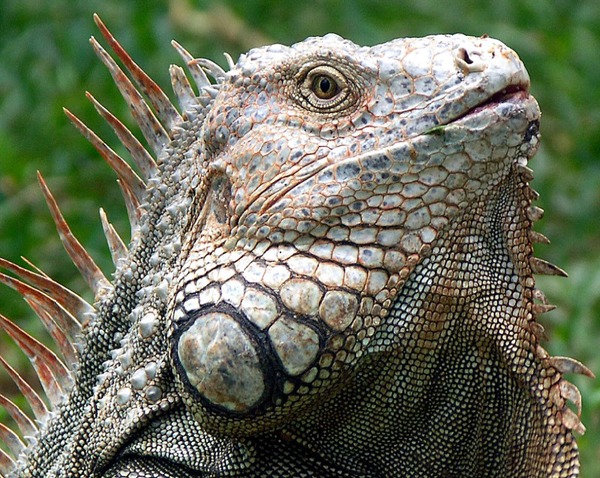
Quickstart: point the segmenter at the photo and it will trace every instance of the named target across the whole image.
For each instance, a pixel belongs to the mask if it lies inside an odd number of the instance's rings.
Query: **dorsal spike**
[[[125,66],[143,92],[151,102],[159,118],[167,128],[169,130],[182,121],[180,114],[160,87],[134,62],[130,56],[110,32],[97,14],[94,14],[94,20],[103,36],[108,42],[113,50]]]
[[[531,241],[535,243],[546,244],[550,244],[550,240],[544,235],[543,234],[536,231],[530,230],[529,233],[529,237]]]
[[[235,62],[229,53],[225,52],[224,51],[224,55],[226,59],[228,66],[229,71],[235,67]]]
[[[162,151],[170,139],[168,134],[132,83],[111,57],[93,37],[90,40],[95,52],[108,69],[123,97],[129,106],[131,112],[139,126],[142,133],[157,156]]]
[[[556,306],[551,304],[533,304],[533,310],[534,314],[538,315],[546,313],[556,309]]]
[[[85,249],[72,233],[69,227],[61,213],[55,200],[40,173],[38,171],[38,180],[55,223],[61,240],[67,252],[75,265],[81,273],[97,298],[102,296],[113,287]]]
[[[32,364],[45,391],[47,396],[53,405],[60,403],[65,391],[69,389],[72,385],[73,378],[69,370],[57,356],[53,352],[40,342],[35,339],[7,318],[0,314],[0,326],[17,344],[26,355]]]
[[[185,111],[191,108],[191,106],[198,104],[197,98],[182,68],[176,65],[171,65],[169,69],[170,73],[173,90],[178,99],[179,104],[182,111]]]
[[[208,77],[202,68],[199,64],[194,62],[193,56],[182,46],[174,40],[172,40],[171,44],[177,51],[182,58],[186,63],[191,74],[199,90],[206,86],[209,86],[211,83]]]
[[[82,134],[95,148],[101,155],[122,181],[127,184],[134,194],[140,198],[145,194],[145,184],[132,169],[127,162],[116,153],[101,139],[78,118],[65,107],[63,110],[72,123],[75,125]]]
[[[119,261],[127,256],[128,252],[127,246],[124,243],[113,226],[109,221],[104,210],[100,207],[100,216],[103,228],[112,258],[114,264],[117,266]]]
[[[25,451],[25,444],[21,440],[19,436],[12,430],[5,425],[0,422],[0,442],[4,442],[13,455],[17,457]]]
[[[205,87],[202,89],[202,93],[203,93],[208,97],[212,99],[214,99],[217,95],[219,91],[218,85],[210,85],[212,86]]]
[[[47,278],[50,278],[46,273],[32,262],[27,258],[21,255],[21,259],[35,271],[39,274]]]
[[[28,270],[13,263],[5,259],[0,258],[0,267],[10,271],[24,280],[33,285],[49,296],[59,304],[73,317],[81,320],[85,315],[94,311],[94,309],[89,303],[67,288],[50,278],[36,267],[40,274]],[[26,262],[34,267],[30,262],[24,259]],[[80,326],[74,327],[78,331]]]
[[[7,412],[17,425],[22,435],[26,438],[35,436],[38,430],[37,426],[35,424],[19,407],[6,397],[0,393],[0,404]]]
[[[562,411],[562,415],[561,420],[563,425],[567,428],[571,430],[575,431],[581,435],[585,434],[586,428],[583,424],[578,416],[569,408],[565,406]]]
[[[536,222],[543,218],[544,213],[544,211],[542,208],[532,205],[526,209],[526,214],[529,220],[533,222]]]
[[[53,406],[57,406],[65,395],[65,390],[62,389],[57,382],[50,369],[45,363],[38,361],[34,364],[34,368],[46,395]],[[29,360],[33,363],[33,360]]]
[[[121,190],[125,203],[129,221],[131,228],[131,238],[133,238],[135,233],[139,228],[140,223],[143,212],[139,200],[127,186],[119,180],[116,180]]]
[[[211,104],[214,98],[214,95],[208,94],[208,93],[205,88],[204,90],[203,88],[203,93],[205,93],[198,97],[198,103],[204,107],[206,107]],[[215,91],[217,90],[211,89]]]
[[[122,122],[101,104],[87,91],[85,96],[91,101],[98,112],[110,125],[121,142],[129,152],[133,161],[141,171],[145,179],[149,178],[156,170],[157,166],[155,160],[139,141]]]
[[[35,288],[10,276],[0,273],[0,282],[15,290],[21,294],[42,321],[45,327],[57,344],[68,363],[76,363],[76,357],[72,355],[73,349],[72,345],[66,334],[72,339],[78,335],[82,327],[77,320],[57,302],[49,296]]]
[[[530,182],[534,179],[533,170],[527,166],[523,164],[518,164],[516,165],[517,173],[518,171],[521,175],[521,176],[526,182]]]
[[[218,83],[222,82],[226,74],[225,70],[213,61],[203,58],[197,58],[192,60],[189,64],[196,64],[200,66],[205,71]]]
[[[559,384],[560,388],[561,395],[564,399],[569,401],[574,404],[577,410],[577,416],[580,417],[582,410],[582,399],[581,394],[578,388],[573,384],[564,379],[562,379]]]
[[[38,394],[6,361],[1,355],[0,357],[0,363],[5,369],[26,400],[38,421],[43,422],[47,419],[49,412],[44,402]]]
[[[550,357],[549,356],[548,361],[552,367],[556,368],[559,372],[563,374],[570,373],[578,374],[587,376],[591,378],[596,378],[593,372],[580,362],[572,358],[568,357],[558,356]]]
[[[45,304],[41,304],[32,300],[26,299],[27,302],[32,309],[40,319],[58,347],[68,368],[72,369],[78,362],[78,356],[73,342],[69,338],[63,330],[59,322],[60,320],[64,321],[65,320],[49,313]],[[60,312],[64,312],[66,316],[70,315],[65,311],[60,311],[60,307],[56,307]]]
[[[0,448],[0,475],[4,477],[8,477],[12,475],[12,472],[15,468],[15,462],[5,451]]]
[[[547,275],[555,275],[564,277],[568,277],[567,273],[559,267],[542,259],[532,257],[530,260],[530,266],[534,274]]]

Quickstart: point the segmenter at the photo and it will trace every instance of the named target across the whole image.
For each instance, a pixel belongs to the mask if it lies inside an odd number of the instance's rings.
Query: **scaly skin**
[[[529,76],[515,53],[496,40],[459,35],[397,40],[368,49],[329,34],[287,47],[278,45],[252,50],[218,81],[216,93],[207,86],[168,131],[168,142],[158,144],[158,168],[151,173],[132,243],[118,265],[112,285],[98,289],[96,311],[83,332],[83,344],[72,390],[14,470],[14,476],[75,477],[181,477],[204,476],[259,477],[578,477],[578,454],[571,428],[583,428],[565,402],[578,397],[561,373],[577,362],[549,357],[540,346],[533,273],[558,270],[532,257],[532,223],[538,214],[526,164],[537,148],[539,108],[528,92]]]

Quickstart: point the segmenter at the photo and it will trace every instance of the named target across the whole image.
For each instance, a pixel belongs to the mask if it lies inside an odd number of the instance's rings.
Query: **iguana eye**
[[[327,100],[331,99],[339,92],[339,88],[335,79],[327,75],[324,74],[317,76],[313,79],[312,88],[311,88],[314,93],[318,98]]]
[[[300,73],[299,89],[301,94],[296,97],[302,107],[314,112],[328,113],[341,112],[355,104],[356,96],[353,92],[352,83],[342,72],[335,68],[327,65],[321,65],[308,69],[306,69]]]

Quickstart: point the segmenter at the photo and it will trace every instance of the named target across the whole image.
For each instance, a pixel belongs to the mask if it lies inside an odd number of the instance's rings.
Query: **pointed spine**
[[[549,303],[547,298],[544,293],[541,289],[534,288],[533,291],[533,298],[540,301],[542,304],[546,305]]]
[[[32,262],[30,260],[23,256],[21,256],[21,259],[35,271],[42,276],[48,278],[50,278],[43,270],[38,267]]]
[[[544,235],[536,231],[530,230],[529,233],[530,240],[535,243],[546,244],[550,244],[550,240]]]
[[[25,451],[25,446],[24,444],[16,433],[6,426],[0,422],[0,442],[4,442],[16,458]]]
[[[534,334],[538,340],[547,340],[547,335],[546,335],[544,327],[539,323],[534,321],[529,324],[530,329]]]
[[[32,300],[26,299],[28,304],[40,319],[56,344],[65,361],[66,366],[71,369],[79,362],[77,352],[74,343],[63,331],[59,321],[63,321],[70,320],[61,313],[67,311],[59,311],[60,317],[50,314],[45,304],[41,304]],[[67,312],[66,316],[70,315]]]
[[[140,94],[129,79],[118,66],[112,58],[93,37],[90,40],[95,52],[108,69],[123,97],[129,106],[130,110],[152,150],[158,155],[164,148],[170,139],[168,134],[162,125],[155,116]]]
[[[521,176],[524,181],[529,182],[533,180],[534,179],[533,170],[527,166],[523,164],[517,164],[517,172],[519,172]]]
[[[147,179],[156,172],[157,166],[155,160],[139,141],[119,119],[111,113],[88,92],[86,92],[86,96],[92,103],[98,112],[112,128],[115,133],[121,142],[129,152],[133,161],[141,171],[145,179]]]
[[[593,372],[580,362],[572,358],[568,357],[559,356],[549,357],[548,363],[562,374],[571,373],[587,376],[591,378],[595,378]]]
[[[75,265],[81,273],[93,291],[96,297],[100,297],[113,287],[110,283],[85,249],[72,233],[69,227],[61,213],[55,200],[40,173],[38,171],[38,179],[62,242],[67,252]]]
[[[229,71],[235,67],[235,62],[229,53],[225,52],[224,55],[226,59],[228,66]]]
[[[52,351],[28,334],[7,318],[0,314],[0,327],[6,331],[9,336],[17,343],[21,350],[25,353],[32,364],[48,397],[53,405],[57,405],[61,401],[65,391],[71,388],[72,382],[72,377],[68,369],[62,362]]]
[[[101,207],[100,212],[100,216],[104,232],[109,248],[113,262],[118,267],[118,262],[126,257],[128,252],[127,247],[122,240],[111,223],[108,220],[105,212]]]
[[[565,277],[568,277],[568,274],[563,270],[557,266],[544,260],[534,257],[530,258],[530,265],[532,270],[534,274],[547,275],[553,275]]]
[[[223,82],[226,75],[226,72],[219,65],[212,61],[204,58],[198,58],[193,60],[187,65],[196,64],[206,71],[218,84]]]
[[[72,123],[74,124],[86,139],[92,144],[118,176],[132,191],[139,198],[143,197],[145,190],[145,184],[131,168],[124,159],[123,159],[116,153],[101,139],[78,118],[67,109],[63,107],[63,110]]]
[[[101,20],[98,15],[94,14],[94,20],[100,31],[118,57],[123,63],[145,95],[149,99],[162,122],[169,130],[182,121],[182,119],[177,110],[166,95],[158,85],[136,64],[125,50],[113,36]]]
[[[5,369],[26,400],[38,421],[43,422],[48,418],[48,410],[45,404],[41,398],[33,388],[10,366],[2,356],[0,356],[0,363]]]
[[[5,477],[9,477],[12,473],[15,467],[15,462],[4,450],[0,449],[0,475]]]
[[[530,187],[529,187],[525,189],[525,191],[526,197],[531,201],[535,201],[539,200],[539,193],[535,190]]]
[[[141,205],[138,198],[134,195],[132,191],[128,188],[119,180],[116,180],[121,190],[122,195],[124,199],[129,221],[131,229],[131,238],[133,238],[136,232],[139,228],[143,211],[141,208]]]
[[[193,56],[182,46],[173,39],[171,43],[176,50],[182,58],[186,63],[191,75],[199,90],[211,84],[208,77],[202,68],[198,63],[194,62]]]
[[[180,107],[183,111],[189,110],[194,105],[198,104],[197,98],[182,68],[172,64],[169,70],[171,78],[172,87],[175,94],[177,96]]]
[[[16,424],[24,437],[33,437],[37,434],[38,428],[30,418],[16,405],[4,395],[0,394],[0,405],[5,409]]]
[[[579,417],[568,407],[564,407],[562,411],[562,422],[565,427],[571,430],[575,431],[581,435],[585,434],[586,429],[582,422],[581,422]]]
[[[533,222],[537,222],[538,221],[542,218],[544,214],[544,210],[543,209],[536,206],[529,206],[526,210],[526,214],[529,220]]]
[[[579,390],[575,385],[571,383],[566,380],[562,379],[559,384],[561,395],[564,399],[569,401],[575,405],[577,409],[577,416],[580,417],[582,409],[582,399],[581,394]]]
[[[537,315],[543,314],[551,311],[557,308],[555,307],[557,306],[550,304],[534,304],[533,307],[533,312]]]
[[[72,339],[77,336],[80,330],[80,325],[75,318],[71,315],[54,300],[50,297],[33,287],[7,275],[0,273],[0,282],[19,292],[38,316],[58,346],[67,363],[74,364],[77,362],[77,358],[74,347],[66,334],[69,334]]]
[[[34,286],[49,296],[60,305],[74,318],[81,318],[86,314],[93,312],[94,308],[83,299],[73,292],[50,278],[40,270],[40,274],[32,272],[5,259],[0,258],[0,268],[8,270]],[[81,329],[81,324],[73,324],[73,330],[77,332]],[[26,262],[31,263],[25,259]]]

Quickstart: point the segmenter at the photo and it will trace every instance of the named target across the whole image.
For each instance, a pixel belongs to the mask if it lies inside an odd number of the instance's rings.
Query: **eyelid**
[[[342,112],[353,106],[356,102],[358,95],[352,88],[353,83],[348,77],[337,68],[330,65],[321,64],[303,69],[299,74],[298,87],[298,94],[295,96],[300,105],[304,108],[314,112],[329,114]],[[336,93],[330,98],[319,98],[314,91],[314,80],[320,76],[324,76],[332,79],[336,85]]]
[[[306,79],[305,81],[311,84],[314,79],[319,76],[326,76],[332,78],[337,84],[339,91],[347,87],[347,83],[346,79],[343,74],[336,69],[332,67],[325,65],[321,65],[323,66],[318,66],[310,70],[306,75]]]

